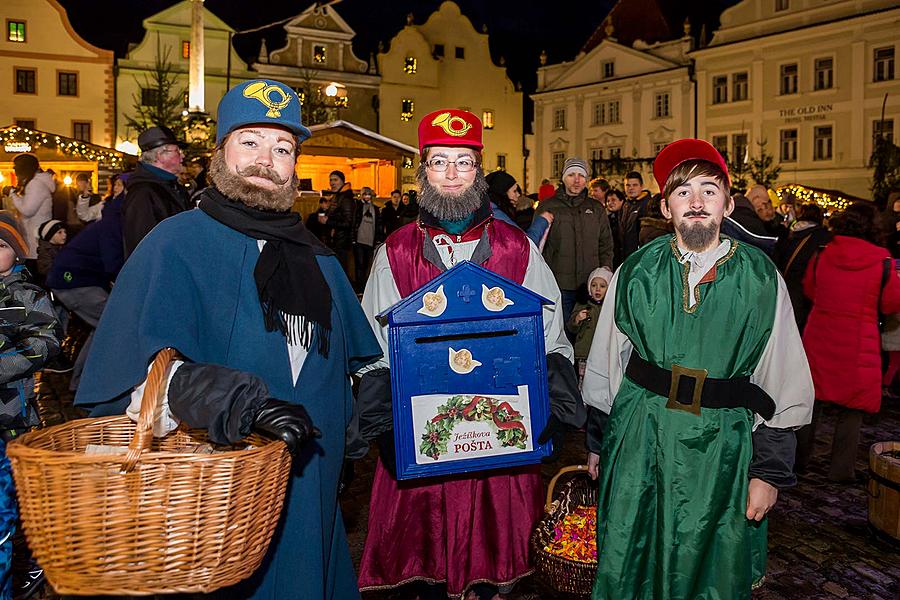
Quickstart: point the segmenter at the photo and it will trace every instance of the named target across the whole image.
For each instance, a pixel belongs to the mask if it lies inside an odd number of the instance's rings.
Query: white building
[[[720,25],[709,46],[690,53],[696,64],[698,111],[698,136],[709,140],[734,158],[757,155],[761,141],[782,167],[779,184],[794,183],[836,190],[869,199],[871,171],[866,167],[871,153],[874,135],[882,131],[896,141],[894,129],[900,116],[900,83],[894,63],[900,41],[900,5],[894,0],[745,0],[723,12]]]

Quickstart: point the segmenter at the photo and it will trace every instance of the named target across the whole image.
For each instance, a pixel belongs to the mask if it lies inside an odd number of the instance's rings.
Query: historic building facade
[[[900,83],[894,61],[900,44],[900,9],[895,0],[744,0],[723,12],[720,25],[708,47],[691,52],[696,68],[698,113],[698,134],[729,154],[732,160],[757,156],[762,142],[782,168],[778,184],[795,183],[842,191],[862,198],[870,198],[871,172],[867,167],[875,135],[882,132],[896,142],[895,128],[900,124]]]
[[[481,117],[484,125],[484,166],[486,171],[505,169],[518,180],[522,181],[523,157],[522,95],[507,76],[504,68],[493,63],[490,54],[487,34],[478,32],[453,1],[444,1],[423,25],[415,24],[410,17],[406,26],[391,40],[387,50],[378,54],[378,71],[381,75],[379,133],[412,146],[417,145],[417,125],[422,116],[443,107],[454,107],[468,110]],[[403,180],[407,188],[414,183],[411,165],[404,170]]]
[[[114,98],[113,52],[98,48],[85,41],[74,31],[64,10],[56,0],[4,0],[0,5],[0,21],[5,27],[0,43],[0,88],[3,100],[0,104],[0,127],[18,125],[104,146],[113,144]]]

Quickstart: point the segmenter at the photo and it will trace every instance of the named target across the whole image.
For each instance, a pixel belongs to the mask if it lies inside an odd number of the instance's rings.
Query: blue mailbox
[[[378,316],[388,322],[396,450],[397,478],[406,479],[537,463],[551,451],[550,443],[539,445],[536,439],[547,423],[549,412],[542,306],[552,302],[507,279],[465,260]]]

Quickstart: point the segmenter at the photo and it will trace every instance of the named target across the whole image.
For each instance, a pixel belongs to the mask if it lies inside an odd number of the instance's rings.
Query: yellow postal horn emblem
[[[471,129],[472,125],[468,123],[462,118],[458,116],[451,116],[449,112],[445,112],[436,116],[431,123],[431,125],[440,127],[448,134],[455,137],[459,137],[463,136]]]
[[[243,95],[248,98],[253,98],[259,101],[269,109],[266,114],[267,117],[273,118],[277,118],[281,116],[281,109],[285,108],[291,101],[291,96],[284,91],[281,87],[263,82],[257,81],[246,86],[243,91]]]

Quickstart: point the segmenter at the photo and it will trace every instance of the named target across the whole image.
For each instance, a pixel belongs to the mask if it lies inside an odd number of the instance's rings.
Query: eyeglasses
[[[444,158],[435,158],[423,163],[430,169],[437,172],[443,172],[447,170],[450,164],[454,164],[456,168],[457,172],[464,173],[473,171],[476,165],[475,160],[470,158],[462,158],[455,161],[450,161]]]

